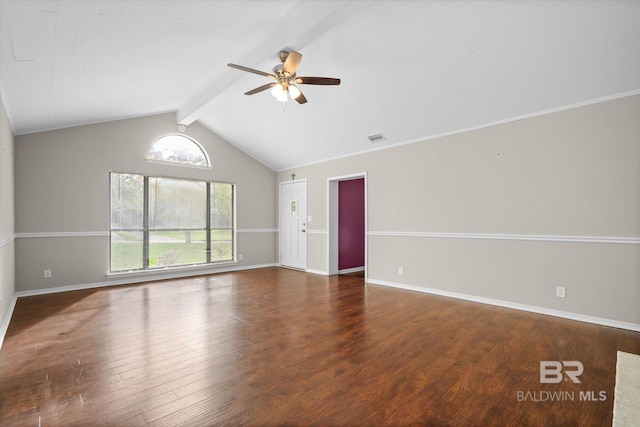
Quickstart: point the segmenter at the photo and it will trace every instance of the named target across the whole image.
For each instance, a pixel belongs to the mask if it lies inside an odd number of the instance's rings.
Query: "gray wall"
[[[411,287],[427,288],[619,321],[640,324],[640,135],[640,95],[634,95],[476,130],[279,172],[277,182],[289,180],[291,172],[308,180],[308,213],[313,220],[308,227],[312,232],[308,237],[308,269],[327,272],[326,228],[327,178],[361,172],[368,172],[368,279],[374,282]],[[567,298],[555,297],[556,286],[566,286]],[[404,267],[404,275],[397,274],[400,266]]]
[[[15,292],[15,277],[14,254],[15,250],[14,229],[14,138],[4,105],[0,98],[0,298],[2,302],[0,306],[0,326],[6,320],[8,313],[8,308]],[[0,333],[0,342],[2,337]]]
[[[200,142],[211,158],[213,170],[148,163],[145,157],[154,140],[164,134],[178,132],[174,113],[96,124],[20,136],[16,136],[16,232],[16,289],[21,291],[122,280],[122,276],[107,277],[108,267],[109,240],[106,234],[109,227],[109,171],[140,173],[155,175],[237,183],[237,204],[238,252],[244,259],[231,267],[243,267],[275,263],[277,242],[275,172],[255,160],[197,123],[191,124],[184,133]],[[52,269],[52,279],[43,278],[43,269]],[[208,268],[191,270],[194,273],[215,270]],[[136,279],[146,276],[137,274]]]

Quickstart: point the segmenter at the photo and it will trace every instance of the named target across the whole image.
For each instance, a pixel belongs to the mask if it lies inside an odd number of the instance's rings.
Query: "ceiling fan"
[[[302,55],[295,51],[286,51],[282,50],[278,54],[281,64],[276,65],[273,69],[273,73],[269,73],[243,66],[230,63],[227,66],[240,70],[272,78],[275,81],[246,92],[245,95],[252,95],[271,88],[271,93],[279,102],[287,102],[287,94],[301,105],[308,101],[299,89],[293,84],[330,85],[339,85],[341,80],[337,78],[317,77],[296,77],[296,71],[301,61]]]

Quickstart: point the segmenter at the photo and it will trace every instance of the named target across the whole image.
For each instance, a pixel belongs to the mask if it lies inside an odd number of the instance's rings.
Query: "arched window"
[[[199,143],[190,137],[180,134],[168,134],[156,139],[147,155],[147,160],[152,161],[165,162],[188,166],[203,167],[211,167],[210,161],[208,155]]]

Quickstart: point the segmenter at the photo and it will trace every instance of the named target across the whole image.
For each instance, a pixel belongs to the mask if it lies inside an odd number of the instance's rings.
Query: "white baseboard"
[[[640,332],[640,324],[625,322],[581,314],[552,309],[500,300],[453,292],[404,284],[368,278],[367,283],[403,289],[459,299],[491,305],[535,313],[557,317],[616,328]]]
[[[129,277],[118,280],[63,286],[58,287],[23,291],[16,291],[6,313],[5,318],[0,329],[0,350],[1,348],[18,298],[22,297],[48,294],[78,290],[90,289],[131,284],[148,282],[160,280],[175,279],[211,274],[222,273],[270,267],[278,267],[276,263],[245,266],[231,266],[224,268],[213,270],[207,270],[175,272],[171,274],[158,275],[139,277]]]
[[[326,271],[310,269],[306,269],[305,272],[308,273],[327,276],[330,274]]]
[[[216,269],[207,269],[192,271],[175,272],[168,274],[163,274],[149,275],[134,277],[133,276],[117,280],[101,282],[63,286],[58,287],[33,290],[21,291],[16,292],[17,297],[40,295],[69,291],[89,289],[121,285],[140,283],[162,280],[175,279],[220,273],[239,271],[279,266],[275,263],[245,266],[232,266]]]
[[[345,269],[342,269],[337,272],[340,274],[346,274],[358,272],[365,271],[365,267],[363,266],[361,267],[357,267]]]
[[[17,296],[15,292],[10,302],[6,312],[5,317],[0,328],[0,350],[2,347],[3,341],[9,326],[12,316],[17,300]]]

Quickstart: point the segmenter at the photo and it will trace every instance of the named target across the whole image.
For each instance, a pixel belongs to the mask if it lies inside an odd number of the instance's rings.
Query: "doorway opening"
[[[363,172],[354,174],[328,178],[328,240],[327,244],[328,252],[328,274],[331,275],[364,272],[365,281],[367,277],[367,236],[368,226],[367,203],[367,173]]]

